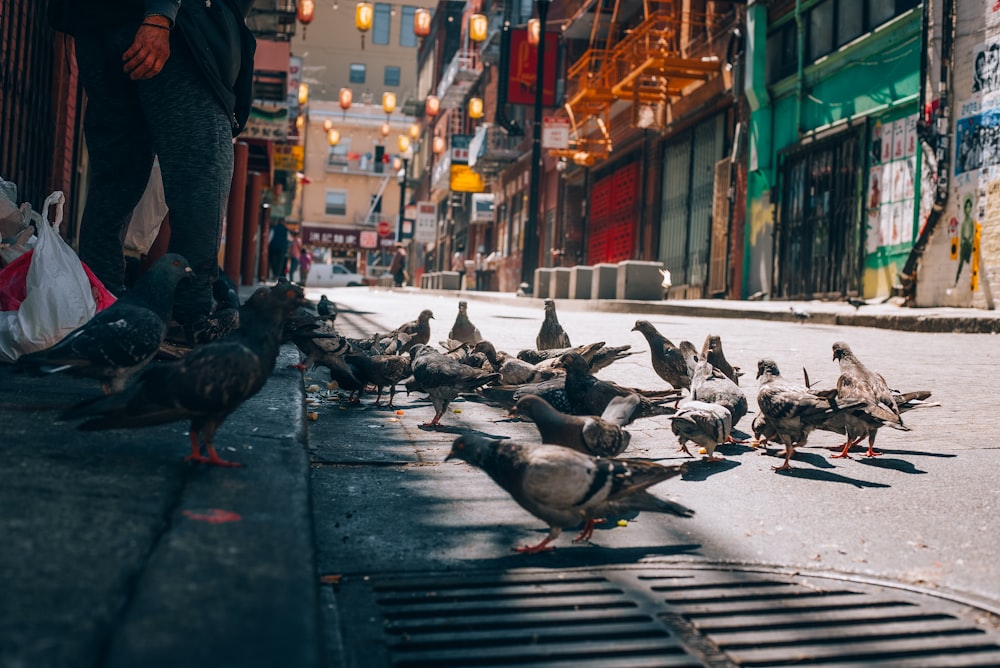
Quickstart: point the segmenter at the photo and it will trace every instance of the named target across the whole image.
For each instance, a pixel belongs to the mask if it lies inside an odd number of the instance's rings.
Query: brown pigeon
[[[572,345],[568,336],[560,324],[556,315],[555,302],[551,299],[544,299],[544,319],[536,339],[536,345],[539,350],[545,350],[555,348],[566,348]]]
[[[467,302],[463,300],[458,302],[458,313],[455,321],[449,334],[449,338],[473,346],[482,340],[482,335],[468,317],[468,306]]]
[[[77,427],[85,431],[153,426],[189,419],[191,452],[184,460],[223,466],[240,466],[219,457],[214,446],[214,437],[217,429],[228,416],[263,387],[273,370],[282,342],[284,320],[305,302],[301,288],[285,283],[255,292],[242,307],[239,329],[220,340],[199,346],[179,360],[148,367],[134,383],[121,393],[84,401],[68,410],[63,419],[89,418]],[[203,440],[207,455],[202,455],[199,437]]]
[[[739,385],[739,368],[732,366],[727,360],[722,347],[721,338],[719,335],[711,334],[706,337],[701,353],[701,358],[706,360],[737,385]]]
[[[688,464],[664,466],[657,463],[592,457],[558,445],[522,444],[508,440],[495,440],[471,433],[456,438],[446,459],[460,459],[483,470],[519,504],[530,513],[548,524],[550,530],[546,538],[537,545],[514,548],[518,552],[531,554],[551,549],[548,545],[560,535],[563,530],[585,523],[577,541],[590,539],[595,524],[607,515],[632,511],[650,511],[690,518],[695,512],[680,504],[659,498],[646,491],[649,487],[685,472]]]
[[[681,349],[660,333],[649,321],[640,319],[636,321],[632,331],[639,331],[646,339],[649,345],[651,360],[654,372],[673,387],[678,389],[691,387],[691,378],[685,356]]]
[[[630,434],[622,428],[640,402],[638,395],[630,394],[624,397],[615,397],[601,416],[580,416],[567,414],[557,410],[544,399],[536,395],[527,395],[520,398],[512,411],[514,415],[525,416],[535,424],[544,444],[562,445],[591,456],[610,457],[620,455],[629,446]]]
[[[629,421],[642,417],[673,414],[674,410],[663,405],[667,400],[676,403],[678,390],[651,391],[625,387],[609,381],[598,379],[590,373],[586,360],[576,353],[569,353],[560,358],[559,367],[566,370],[565,391],[571,408],[570,412],[577,415],[601,415],[614,397],[635,394],[640,396],[639,405],[629,419]]]

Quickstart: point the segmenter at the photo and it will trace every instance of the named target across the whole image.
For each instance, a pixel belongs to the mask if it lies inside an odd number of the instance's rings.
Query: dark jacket
[[[249,116],[252,99],[253,65],[256,42],[244,20],[252,5],[251,0],[198,0],[180,3],[176,0],[50,0],[50,23],[55,29],[69,34],[127,23],[137,24],[149,13],[159,13],[171,19],[193,54],[200,68],[230,119],[234,138],[242,131]]]

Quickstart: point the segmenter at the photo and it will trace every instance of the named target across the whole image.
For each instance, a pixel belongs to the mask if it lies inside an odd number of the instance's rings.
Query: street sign
[[[389,222],[384,220],[378,222],[376,228],[377,232],[379,236],[384,237],[388,236],[392,233],[391,227]]]
[[[569,118],[543,117],[542,138],[542,147],[548,149],[569,149],[569,137],[571,124]]]
[[[430,201],[420,201],[417,205],[414,230],[414,240],[419,243],[431,243],[436,241],[436,207],[434,203]]]

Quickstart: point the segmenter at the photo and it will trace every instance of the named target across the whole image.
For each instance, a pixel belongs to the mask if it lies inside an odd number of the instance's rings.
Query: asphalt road
[[[397,394],[397,411],[372,407],[370,396],[359,406],[343,406],[325,386],[326,370],[316,369],[306,379],[323,387],[310,395],[317,420],[308,422],[318,571],[331,582],[343,576],[544,567],[581,567],[662,562],[752,564],[877,578],[1000,606],[1000,563],[995,557],[1000,525],[1000,455],[993,439],[998,423],[996,365],[1000,351],[1000,339],[993,335],[912,333],[880,329],[733,319],[713,319],[564,310],[558,316],[574,344],[604,340],[610,345],[632,344],[639,353],[598,373],[603,378],[642,388],[666,387],[652,370],[644,338],[630,329],[637,317],[647,318],[674,343],[687,338],[700,348],[707,333],[720,333],[729,361],[745,370],[741,385],[750,397],[751,414],[736,428],[747,432],[756,407],[756,360],[774,357],[785,375],[800,380],[805,366],[812,381],[833,384],[839,371],[830,351],[833,341],[847,340],[857,356],[900,390],[930,389],[941,406],[908,413],[910,432],[881,429],[876,446],[885,453],[877,459],[830,459],[828,447],[841,441],[836,434],[816,433],[793,460],[794,472],[776,473],[770,468],[780,460],[744,446],[723,446],[724,464],[695,463],[687,475],[652,488],[697,510],[690,520],[643,513],[622,526],[600,527],[589,544],[572,544],[570,531],[562,535],[554,552],[529,556],[511,553],[511,546],[538,542],[546,532],[544,524],[521,509],[483,473],[461,462],[443,462],[456,434],[469,430],[521,439],[535,439],[532,425],[506,420],[498,409],[468,401],[455,401],[437,430],[420,426],[434,414],[425,396]],[[348,335],[390,330],[425,308],[433,309],[432,343],[445,338],[457,311],[457,297],[344,288],[327,292],[342,310],[335,324]],[[469,317],[498,349],[514,352],[533,346],[543,314],[537,302],[506,304],[470,300]],[[670,462],[683,460],[666,419],[652,418],[631,424],[632,444],[624,456]]]

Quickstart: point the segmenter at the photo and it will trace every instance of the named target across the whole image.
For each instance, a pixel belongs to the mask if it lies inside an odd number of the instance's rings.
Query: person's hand
[[[169,20],[165,17],[159,16],[147,16],[139,27],[132,45],[123,55],[124,70],[132,80],[149,79],[157,75],[162,69],[170,55],[170,46],[169,42],[170,32]]]

